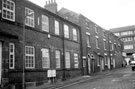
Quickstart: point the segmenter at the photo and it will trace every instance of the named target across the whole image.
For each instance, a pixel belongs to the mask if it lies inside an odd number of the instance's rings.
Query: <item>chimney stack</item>
[[[57,12],[57,5],[56,0],[49,0],[47,1],[46,2],[46,3],[44,7],[45,9],[56,14]]]

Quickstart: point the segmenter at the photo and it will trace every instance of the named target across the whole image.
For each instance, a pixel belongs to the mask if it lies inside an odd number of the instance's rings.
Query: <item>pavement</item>
[[[66,87],[77,84],[83,82],[93,79],[95,79],[103,76],[108,75],[114,72],[115,71],[120,70],[118,69],[123,69],[123,67],[121,68],[113,69],[100,72],[97,72],[90,75],[83,76],[79,76],[71,79],[68,79],[64,81],[57,80],[59,81],[52,83],[45,83],[39,86],[32,87],[28,87],[25,89],[58,89]]]

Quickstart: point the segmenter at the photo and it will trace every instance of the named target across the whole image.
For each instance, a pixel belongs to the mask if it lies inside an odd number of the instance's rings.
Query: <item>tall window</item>
[[[73,29],[73,40],[76,41],[77,41],[77,31],[74,27]]]
[[[43,48],[42,51],[42,67],[45,68],[50,68],[50,60],[49,49]]]
[[[104,50],[106,50],[106,40],[104,40]]]
[[[64,24],[64,36],[65,38],[69,38],[69,29],[68,25]]]
[[[56,50],[55,53],[56,64],[56,68],[60,68],[60,51],[58,50]]]
[[[25,19],[25,23],[27,26],[34,27],[34,11],[32,9],[26,8],[25,9],[25,14],[26,18]]]
[[[69,52],[65,52],[65,68],[70,68],[70,53]]]
[[[48,32],[49,32],[49,19],[46,15],[42,15],[42,30]]]
[[[3,0],[2,3],[2,16],[3,18],[11,21],[15,21],[15,3],[11,0]]]
[[[105,31],[103,31],[103,37],[105,37],[106,33],[105,35]]]
[[[14,43],[10,43],[9,46],[9,67],[10,69],[14,69],[14,68],[15,62],[14,64],[15,60],[15,48]]]
[[[25,46],[25,67],[28,68],[35,68],[35,50],[33,46]]]
[[[97,24],[96,26],[95,24],[95,33],[99,34],[98,33]]]
[[[87,47],[90,47],[90,43],[91,45],[90,40],[90,34],[86,34],[87,39],[86,37],[87,43]]]
[[[78,68],[79,67],[78,54],[76,53],[74,53],[74,68]]]
[[[55,20],[55,34],[58,35],[59,35],[59,22]]]
[[[99,39],[100,38],[96,37],[96,48],[99,49]]]

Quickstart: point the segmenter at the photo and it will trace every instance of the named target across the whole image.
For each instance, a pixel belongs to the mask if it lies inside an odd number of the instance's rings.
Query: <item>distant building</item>
[[[112,32],[121,39],[124,43],[124,52],[126,53],[125,57],[126,55],[125,59],[127,62],[128,63],[130,59],[131,57],[132,59],[132,54],[135,53],[135,25],[130,25],[132,26],[127,26],[115,28],[110,29],[111,33]]]

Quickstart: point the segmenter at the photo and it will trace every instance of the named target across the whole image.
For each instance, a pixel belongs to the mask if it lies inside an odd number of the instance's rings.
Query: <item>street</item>
[[[115,71],[111,72],[110,72],[106,75],[104,75],[100,77],[91,79],[83,82],[72,84],[70,86],[66,85],[55,89],[135,89],[135,71],[132,71],[130,67],[126,67],[126,68],[119,69]]]

